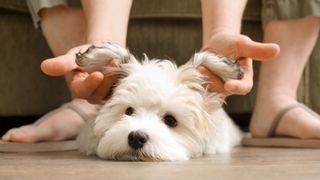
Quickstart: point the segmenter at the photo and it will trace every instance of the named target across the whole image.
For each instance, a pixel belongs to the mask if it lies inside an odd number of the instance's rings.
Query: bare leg
[[[83,13],[80,9],[72,9],[61,6],[51,8],[41,11],[42,20],[41,25],[43,33],[49,45],[55,56],[66,53],[69,49],[83,43],[84,39],[86,23]],[[9,130],[2,138],[5,141],[22,142],[56,141],[75,138],[78,133],[79,129],[84,122],[82,118],[74,111],[67,108],[64,110],[60,111],[52,116],[47,118],[43,122],[36,126],[32,124]],[[87,102],[86,100],[75,99],[71,102],[84,111],[88,115],[96,113],[95,107]],[[65,76],[68,82],[70,79],[70,75]]]
[[[308,18],[286,21],[274,21],[269,23],[265,30],[265,42],[271,42],[279,44],[281,49],[280,55],[272,61],[262,63],[259,84],[257,100],[250,126],[250,131],[254,137],[265,137],[270,127],[272,121],[275,117],[277,113],[287,106],[296,102],[296,94],[298,85],[305,65],[318,38],[320,25],[320,21],[318,17],[306,17]],[[295,108],[285,114],[276,130],[276,135],[289,136],[299,138],[320,138],[320,121],[301,108]]]

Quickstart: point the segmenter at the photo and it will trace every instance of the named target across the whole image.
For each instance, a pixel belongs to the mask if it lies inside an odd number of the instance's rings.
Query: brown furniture
[[[14,116],[41,115],[65,102],[69,100],[69,94],[63,78],[49,77],[45,75],[40,71],[39,66],[42,60],[52,56],[48,47],[44,39],[39,31],[35,30],[25,2],[20,0],[0,0],[0,52],[1,56],[0,77],[0,116]],[[180,64],[189,58],[196,51],[200,49],[201,45],[201,25],[200,4],[200,0],[135,0],[133,4],[128,36],[128,46],[134,54],[141,58],[143,52],[151,57],[166,58],[174,59]],[[299,90],[299,100],[300,100],[318,112],[320,112],[320,98],[318,95],[320,88],[320,70],[319,51],[320,45],[318,42],[316,47],[305,70]],[[256,41],[262,41],[262,33],[260,17],[261,4],[261,0],[249,0],[243,20],[243,27],[242,31]],[[251,113],[255,99],[257,80],[255,86],[252,92],[245,96],[233,96],[228,99],[227,111],[234,113]],[[258,63],[255,63],[255,80],[258,76]]]

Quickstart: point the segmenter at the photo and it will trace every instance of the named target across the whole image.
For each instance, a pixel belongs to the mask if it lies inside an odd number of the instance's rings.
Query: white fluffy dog
[[[77,64],[84,70],[88,72],[97,71],[108,73],[118,73],[122,76],[115,86],[111,96],[102,107],[97,117],[87,123],[78,137],[79,149],[89,155],[95,154],[104,159],[123,160],[164,161],[185,160],[201,156],[206,153],[211,154],[227,152],[234,146],[239,144],[241,137],[241,133],[221,107],[223,103],[223,97],[216,93],[207,92],[203,85],[207,81],[195,68],[201,64],[209,69],[226,81],[241,78],[243,74],[238,62],[206,52],[196,53],[191,60],[179,68],[173,63],[168,60],[149,60],[146,56],[141,64],[125,49],[116,44],[107,43],[100,47],[92,46],[86,52],[77,54]],[[117,59],[119,65],[115,68],[109,68],[105,66],[112,59]]]

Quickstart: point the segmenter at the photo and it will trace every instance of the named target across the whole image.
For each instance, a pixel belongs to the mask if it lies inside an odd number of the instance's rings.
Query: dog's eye
[[[175,118],[171,115],[166,115],[165,114],[164,119],[165,124],[169,126],[170,127],[176,127],[177,126],[177,122]]]
[[[132,107],[128,107],[126,110],[125,114],[129,116],[130,116],[134,113],[134,109]]]

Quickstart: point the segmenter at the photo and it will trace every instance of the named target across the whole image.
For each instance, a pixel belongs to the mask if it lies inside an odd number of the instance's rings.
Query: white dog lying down
[[[125,49],[116,44],[107,43],[101,47],[92,46],[86,52],[77,54],[77,64],[84,70],[88,72],[97,71],[118,73],[122,76],[115,86],[111,97],[105,102],[96,118],[86,124],[78,137],[79,149],[89,155],[96,155],[103,159],[120,160],[165,161],[183,160],[208,154],[227,152],[234,146],[239,144],[242,134],[225,112],[221,107],[223,103],[223,96],[216,93],[207,92],[204,87],[205,79],[196,69],[199,64],[203,65],[225,80],[242,78],[243,74],[238,62],[207,52],[197,52],[191,60],[179,68],[173,63],[168,60],[149,60],[146,56],[141,64]],[[115,68],[109,68],[105,66],[112,59],[119,60],[119,65]]]

